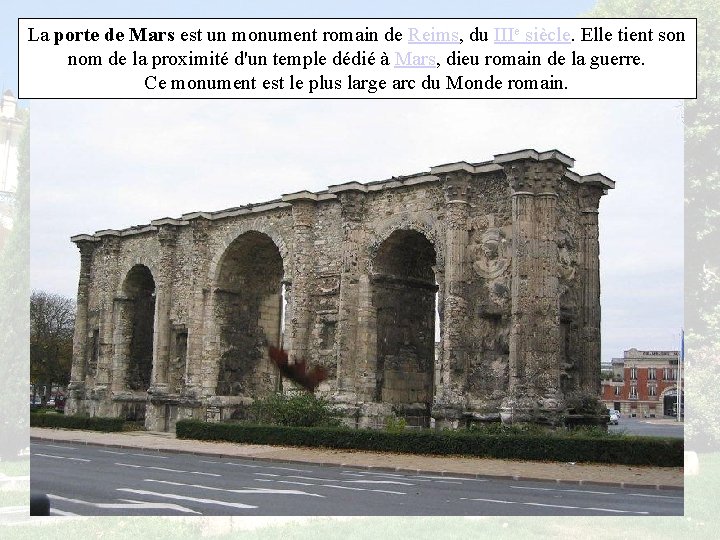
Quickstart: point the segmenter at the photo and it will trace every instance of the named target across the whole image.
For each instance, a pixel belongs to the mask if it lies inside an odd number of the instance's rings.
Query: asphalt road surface
[[[51,515],[187,515],[292,516],[369,515],[379,516],[444,515],[683,515],[683,492],[679,490],[626,489],[596,486],[561,485],[551,482],[472,479],[460,477],[373,472],[359,469],[206,457],[188,454],[158,453],[67,443],[33,442],[31,446],[31,490],[48,494],[51,502]]]
[[[619,424],[608,426],[610,432],[623,432],[631,435],[654,436],[682,438],[684,437],[683,428],[683,423],[674,421],[664,420],[659,421],[651,419],[633,418],[624,416],[619,419]]]

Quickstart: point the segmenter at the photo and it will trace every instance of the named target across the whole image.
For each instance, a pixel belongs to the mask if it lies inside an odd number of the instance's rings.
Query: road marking
[[[50,508],[50,515],[71,516],[79,516],[79,514],[74,513],[66,511],[62,511],[57,509]]]
[[[643,515],[648,515],[650,512],[642,511],[632,511],[590,507],[584,507],[565,505],[559,505],[539,503],[526,502],[502,500],[475,498],[467,498],[463,497],[459,500],[464,500],[484,502],[489,502],[503,504],[516,504],[532,506],[567,509],[589,510],[601,512],[616,513],[638,514]]]
[[[684,497],[668,496],[661,495],[645,494],[635,493],[631,493],[627,495],[634,496],[643,497],[658,498],[667,499],[684,500]]]
[[[289,481],[277,480],[278,483],[282,483],[298,485],[311,486],[313,486],[317,484],[315,484],[304,482],[293,481]]]
[[[257,506],[212,499],[198,498],[168,493],[163,493],[144,490],[139,490],[127,488],[118,488],[117,491],[121,491],[143,495],[154,496],[165,498],[195,502],[203,504],[212,504],[242,509],[257,509]]]
[[[88,462],[92,461],[90,459],[76,458],[68,457],[38,453],[36,453],[31,456],[48,457],[46,458],[61,459],[70,460],[75,461]]]
[[[208,476],[219,477],[223,475],[213,473],[209,473],[196,471],[190,471],[167,468],[152,466],[145,466],[133,464],[115,463],[115,465],[133,468],[139,468],[146,469],[157,470],[165,472],[172,472],[188,474],[194,474]]]
[[[466,478],[462,477],[442,476],[418,475],[418,478],[426,478],[436,480],[440,480],[444,481],[451,480],[455,480],[463,482],[469,481],[472,482],[487,482],[490,480],[486,479]]]
[[[123,455],[127,454],[125,452],[121,452],[104,450],[98,450],[98,452],[107,453],[112,454]]]
[[[202,485],[160,480],[152,479],[144,479],[145,482],[160,483],[170,485],[190,487],[209,490],[240,494],[276,494],[299,495],[306,495],[324,498],[324,496],[318,494],[308,493],[304,491],[292,490],[280,490],[261,488],[228,489]],[[305,484],[309,486],[313,484]]]
[[[140,501],[134,501],[122,503],[99,503],[64,497],[52,494],[48,494],[48,498],[72,503],[91,506],[96,508],[107,509],[164,509],[175,510],[186,513],[200,514],[200,513],[179,505],[163,503],[151,503]]]
[[[381,480],[359,479],[357,480],[338,480],[342,482],[353,483],[380,484],[394,484],[412,486],[416,484],[396,480]],[[319,482],[334,481],[335,479],[331,478],[309,477],[298,475],[287,475],[282,478],[292,478],[302,480],[310,480]],[[258,475],[276,477],[280,477],[281,475],[270,473],[254,473]]]
[[[360,488],[347,486],[331,485],[327,484],[323,484],[318,487],[328,487],[348,490],[359,491],[363,491],[394,494],[402,495],[406,495],[406,493],[386,490],[380,490],[364,488]]]
[[[607,495],[620,495],[615,492],[608,492],[596,491],[573,489],[569,489],[547,488],[537,487],[515,486],[508,486],[512,489],[536,490],[543,491],[553,491],[562,492],[581,493],[596,494]]]
[[[168,457],[166,456],[155,455],[149,454],[132,453],[128,455],[130,455],[144,457],[156,458],[161,459],[168,459]]]
[[[434,481],[437,483],[441,483],[452,484],[462,485],[462,482],[457,481],[439,480]]]
[[[394,480],[341,480],[344,482],[353,483],[376,484],[395,484],[400,485],[413,486],[413,483],[405,482]]]
[[[323,487],[329,487],[333,488],[349,490],[358,491],[370,491],[368,490],[369,489],[346,486],[332,485],[326,485],[324,484],[320,486]]]
[[[302,469],[298,469],[286,467],[278,466],[265,466],[264,468],[278,469],[291,471],[296,472],[301,472],[306,473],[312,471]]]
[[[199,462],[204,463],[217,464],[221,464],[222,462],[217,461],[203,460],[199,460]]]
[[[245,467],[252,468],[259,468],[262,466],[258,465],[245,464],[239,463],[229,462],[225,462],[225,464],[233,466]]]
[[[71,447],[58,445],[48,444],[41,444],[37,446],[42,446],[55,448],[68,449],[74,450],[77,448]]]

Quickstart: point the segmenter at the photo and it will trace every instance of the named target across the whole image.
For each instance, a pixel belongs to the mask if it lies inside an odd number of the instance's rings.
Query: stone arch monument
[[[348,182],[316,193],[300,191],[273,201],[209,213],[195,212],[122,230],[104,230],[71,238],[80,250],[81,264],[68,412],[143,419],[148,429],[170,430],[178,418],[196,418],[216,421],[236,416],[255,399],[285,387],[267,357],[267,345],[281,344],[294,357],[325,366],[331,374],[315,391],[336,403],[356,426],[378,426],[389,415],[404,416],[412,425],[459,426],[468,422],[507,419],[555,422],[564,414],[566,396],[579,392],[598,394],[600,382],[600,307],[598,213],[599,198],[615,185],[600,173],[582,176],[570,170],[575,160],[558,151],[520,150],[480,163],[457,162],[433,167],[427,172],[368,183]]]

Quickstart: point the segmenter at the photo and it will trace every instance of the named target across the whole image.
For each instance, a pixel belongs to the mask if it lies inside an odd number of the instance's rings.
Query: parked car
[[[618,425],[619,423],[619,413],[615,410],[610,410],[609,413],[609,423],[614,425]]]

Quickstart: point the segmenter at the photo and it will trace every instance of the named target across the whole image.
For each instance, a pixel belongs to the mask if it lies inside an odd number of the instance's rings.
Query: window
[[[621,387],[619,386],[615,386],[614,389],[614,395],[618,396],[621,395]]]
[[[632,380],[636,380],[637,378],[637,369],[636,367],[632,367],[630,370],[630,379]]]
[[[648,368],[648,380],[656,380],[656,368],[652,367],[653,368]]]
[[[637,399],[637,387],[635,386],[631,386],[630,389],[630,393],[629,398],[632,399]]]
[[[657,387],[654,385],[649,385],[648,388],[648,396],[653,397],[657,396],[657,392],[656,391]]]

